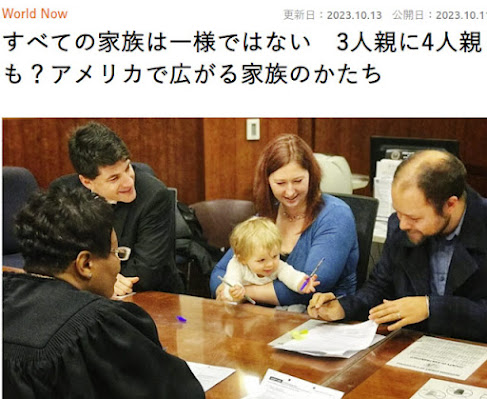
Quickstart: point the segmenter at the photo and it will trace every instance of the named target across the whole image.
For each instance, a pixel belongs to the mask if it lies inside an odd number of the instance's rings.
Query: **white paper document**
[[[374,198],[377,198],[379,200],[379,204],[377,214],[377,220],[387,220],[391,214],[395,211],[392,204],[391,190],[392,186],[392,178],[379,178],[375,177],[374,180]]]
[[[388,178],[392,179],[394,176],[396,170],[399,165],[402,161],[402,159],[400,160],[386,159],[382,159],[376,163],[376,176],[374,177],[381,178]]]
[[[280,349],[297,352],[314,356],[336,357],[349,358],[359,351],[367,348],[376,342],[376,336],[377,324],[370,320],[362,323],[356,324],[329,323],[318,320],[309,320],[296,328],[268,344],[278,349]]]
[[[442,339],[433,337],[423,336],[416,341],[388,362],[387,365],[399,367],[454,378],[461,380],[465,380],[479,367],[487,360],[487,347]]]
[[[387,220],[376,219],[374,226],[373,237],[373,241],[379,243],[384,243],[387,236],[387,230],[388,224]]]
[[[344,393],[330,388],[320,386],[298,378],[270,369],[268,369],[261,383],[258,391],[245,397],[244,399],[331,399],[338,399],[343,397]]]
[[[437,399],[458,398],[481,399],[487,399],[487,389],[479,387],[457,383],[449,381],[440,380],[432,378],[409,399]]]
[[[202,386],[205,392],[235,372],[235,369],[225,367],[215,366],[198,363],[191,362],[187,362],[189,367],[195,376]]]

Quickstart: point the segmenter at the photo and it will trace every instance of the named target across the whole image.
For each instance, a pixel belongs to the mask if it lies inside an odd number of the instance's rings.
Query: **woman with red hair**
[[[281,135],[268,144],[259,158],[254,179],[254,199],[259,216],[271,218],[276,224],[282,235],[281,258],[298,270],[310,275],[322,258],[324,259],[316,273],[321,284],[316,287],[317,291],[326,292],[333,291],[337,296],[355,293],[356,283],[356,268],[358,260],[358,244],[354,218],[349,206],[339,199],[320,192],[321,171],[310,147],[298,135]],[[273,305],[308,304],[311,295],[301,295],[289,289],[279,279],[262,286],[252,285],[246,287],[246,294],[258,302]],[[224,276],[228,263],[234,254],[230,249],[216,266],[212,273],[210,284],[211,292],[219,299],[220,290],[218,276]]]

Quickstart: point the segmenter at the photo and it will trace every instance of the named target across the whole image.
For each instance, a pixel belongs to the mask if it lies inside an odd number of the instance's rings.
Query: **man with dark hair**
[[[175,265],[173,221],[174,213],[172,207],[171,194],[164,184],[155,177],[132,166],[128,149],[120,137],[107,127],[97,123],[90,123],[77,129],[69,139],[69,156],[78,175],[64,176],[56,180],[53,185],[62,185],[73,188],[81,185],[102,197],[109,203],[114,205],[115,218],[114,227],[121,245],[132,248],[132,254],[129,260],[122,263],[121,270],[115,286],[115,294],[122,295],[135,291],[154,290],[179,293],[183,291],[183,283]]]
[[[436,334],[458,338],[487,342],[487,200],[465,184],[466,170],[462,163],[450,153],[436,150],[426,150],[414,154],[396,170],[392,187],[392,199],[396,213],[389,218],[387,239],[379,262],[362,288],[354,295],[336,301],[333,293],[315,294],[308,307],[308,313],[313,317],[331,321],[340,319],[357,320],[373,319],[378,323],[392,323],[387,327],[391,331],[406,326]]]

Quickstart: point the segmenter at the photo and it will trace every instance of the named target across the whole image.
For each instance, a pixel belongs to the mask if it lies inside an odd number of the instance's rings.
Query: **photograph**
[[[483,100],[487,87],[486,6],[475,0],[431,2],[248,0],[244,3],[87,0],[82,2],[5,0],[0,7],[0,140],[2,163],[2,397],[9,399],[59,398],[264,399],[363,399],[452,398],[487,399],[487,109]]]
[[[361,397],[384,381],[372,372],[383,371],[401,387],[390,398],[415,393],[428,380],[419,363],[411,360],[406,368],[391,373],[386,363],[416,340],[430,336],[454,339],[458,346],[444,344],[448,362],[430,346],[421,349],[429,361],[439,365],[430,374],[447,376],[452,360],[467,384],[485,388],[487,349],[487,283],[487,162],[484,153],[487,118],[53,118],[3,118],[3,231],[4,391],[21,398],[23,391],[67,397],[88,388],[89,395],[123,396],[126,392],[149,397],[266,397],[281,389],[304,393],[319,389],[321,397]],[[284,387],[276,383],[283,372],[294,378]],[[478,356],[458,360],[458,352],[474,352]],[[398,384],[406,379],[414,381],[415,389]],[[130,367],[121,359],[130,356]],[[72,373],[83,375],[73,381]]]

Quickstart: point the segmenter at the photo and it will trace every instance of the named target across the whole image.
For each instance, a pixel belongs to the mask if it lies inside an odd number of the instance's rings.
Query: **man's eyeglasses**
[[[129,259],[131,252],[131,248],[127,247],[119,247],[115,249],[110,251],[111,252],[115,254],[120,261],[125,261]]]

